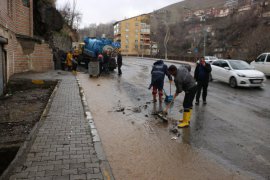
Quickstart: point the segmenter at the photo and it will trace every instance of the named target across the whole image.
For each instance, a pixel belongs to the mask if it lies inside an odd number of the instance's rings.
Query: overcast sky
[[[92,23],[105,23],[113,21],[116,21],[135,16],[141,14],[145,13],[149,13],[153,11],[174,3],[182,1],[183,0],[77,0],[77,8],[83,15],[81,27],[87,26]],[[68,1],[72,4],[73,0],[57,0],[57,7],[60,7]]]

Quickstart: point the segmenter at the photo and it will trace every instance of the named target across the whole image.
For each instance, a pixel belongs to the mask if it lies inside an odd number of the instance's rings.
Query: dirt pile
[[[35,124],[39,120],[41,115],[56,84],[56,82],[49,82],[42,85],[35,85],[30,82],[32,81],[20,80],[11,81],[9,85],[9,93],[5,96],[0,98],[0,156],[0,160],[1,164],[0,169],[0,175],[9,163],[13,159],[17,152],[19,148],[25,140]]]

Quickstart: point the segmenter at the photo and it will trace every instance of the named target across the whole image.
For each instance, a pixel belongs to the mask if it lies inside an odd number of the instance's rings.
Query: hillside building
[[[53,60],[52,52],[48,45],[41,40],[34,37],[33,28],[33,0],[1,0],[0,3],[0,96],[2,95],[6,87],[9,77],[14,74],[17,73],[29,71],[34,71],[39,72],[46,71],[53,68]]]
[[[119,21],[115,23],[114,24],[114,41],[117,41],[121,43],[121,51],[123,55],[150,55],[154,52],[156,53],[157,49],[155,45],[151,42],[150,35],[150,14],[144,14],[137,16]]]

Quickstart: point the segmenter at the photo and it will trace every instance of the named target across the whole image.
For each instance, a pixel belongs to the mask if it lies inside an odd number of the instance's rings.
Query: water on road
[[[269,153],[269,102],[265,99],[270,97],[269,91],[258,89],[232,89],[225,84],[214,82],[209,85],[208,105],[195,106],[192,114],[191,127],[172,132],[177,119],[181,118],[181,104],[184,94],[180,95],[169,111],[169,122],[165,123],[154,115],[156,111],[164,109],[166,104],[153,104],[151,92],[148,88],[150,81],[150,73],[152,61],[133,58],[125,58],[122,76],[117,76],[116,72],[96,78],[91,78],[83,72],[78,75],[84,90],[106,153],[116,179],[224,179],[256,179],[269,177]],[[168,79],[165,79],[165,91],[169,94],[169,86]],[[172,86],[172,93],[176,90]],[[269,83],[265,86],[269,89]]]

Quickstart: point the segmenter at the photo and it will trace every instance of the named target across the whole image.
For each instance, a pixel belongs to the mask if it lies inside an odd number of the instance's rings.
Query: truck
[[[97,58],[99,54],[110,53],[108,54],[112,57],[111,58],[109,62],[109,70],[113,71],[117,66],[115,58],[120,49],[121,46],[119,42],[113,42],[112,40],[105,38],[95,38],[85,37],[84,40],[84,45],[82,49],[82,53],[78,56],[78,59],[79,63],[84,62],[84,63],[87,69],[89,61],[95,61]]]

